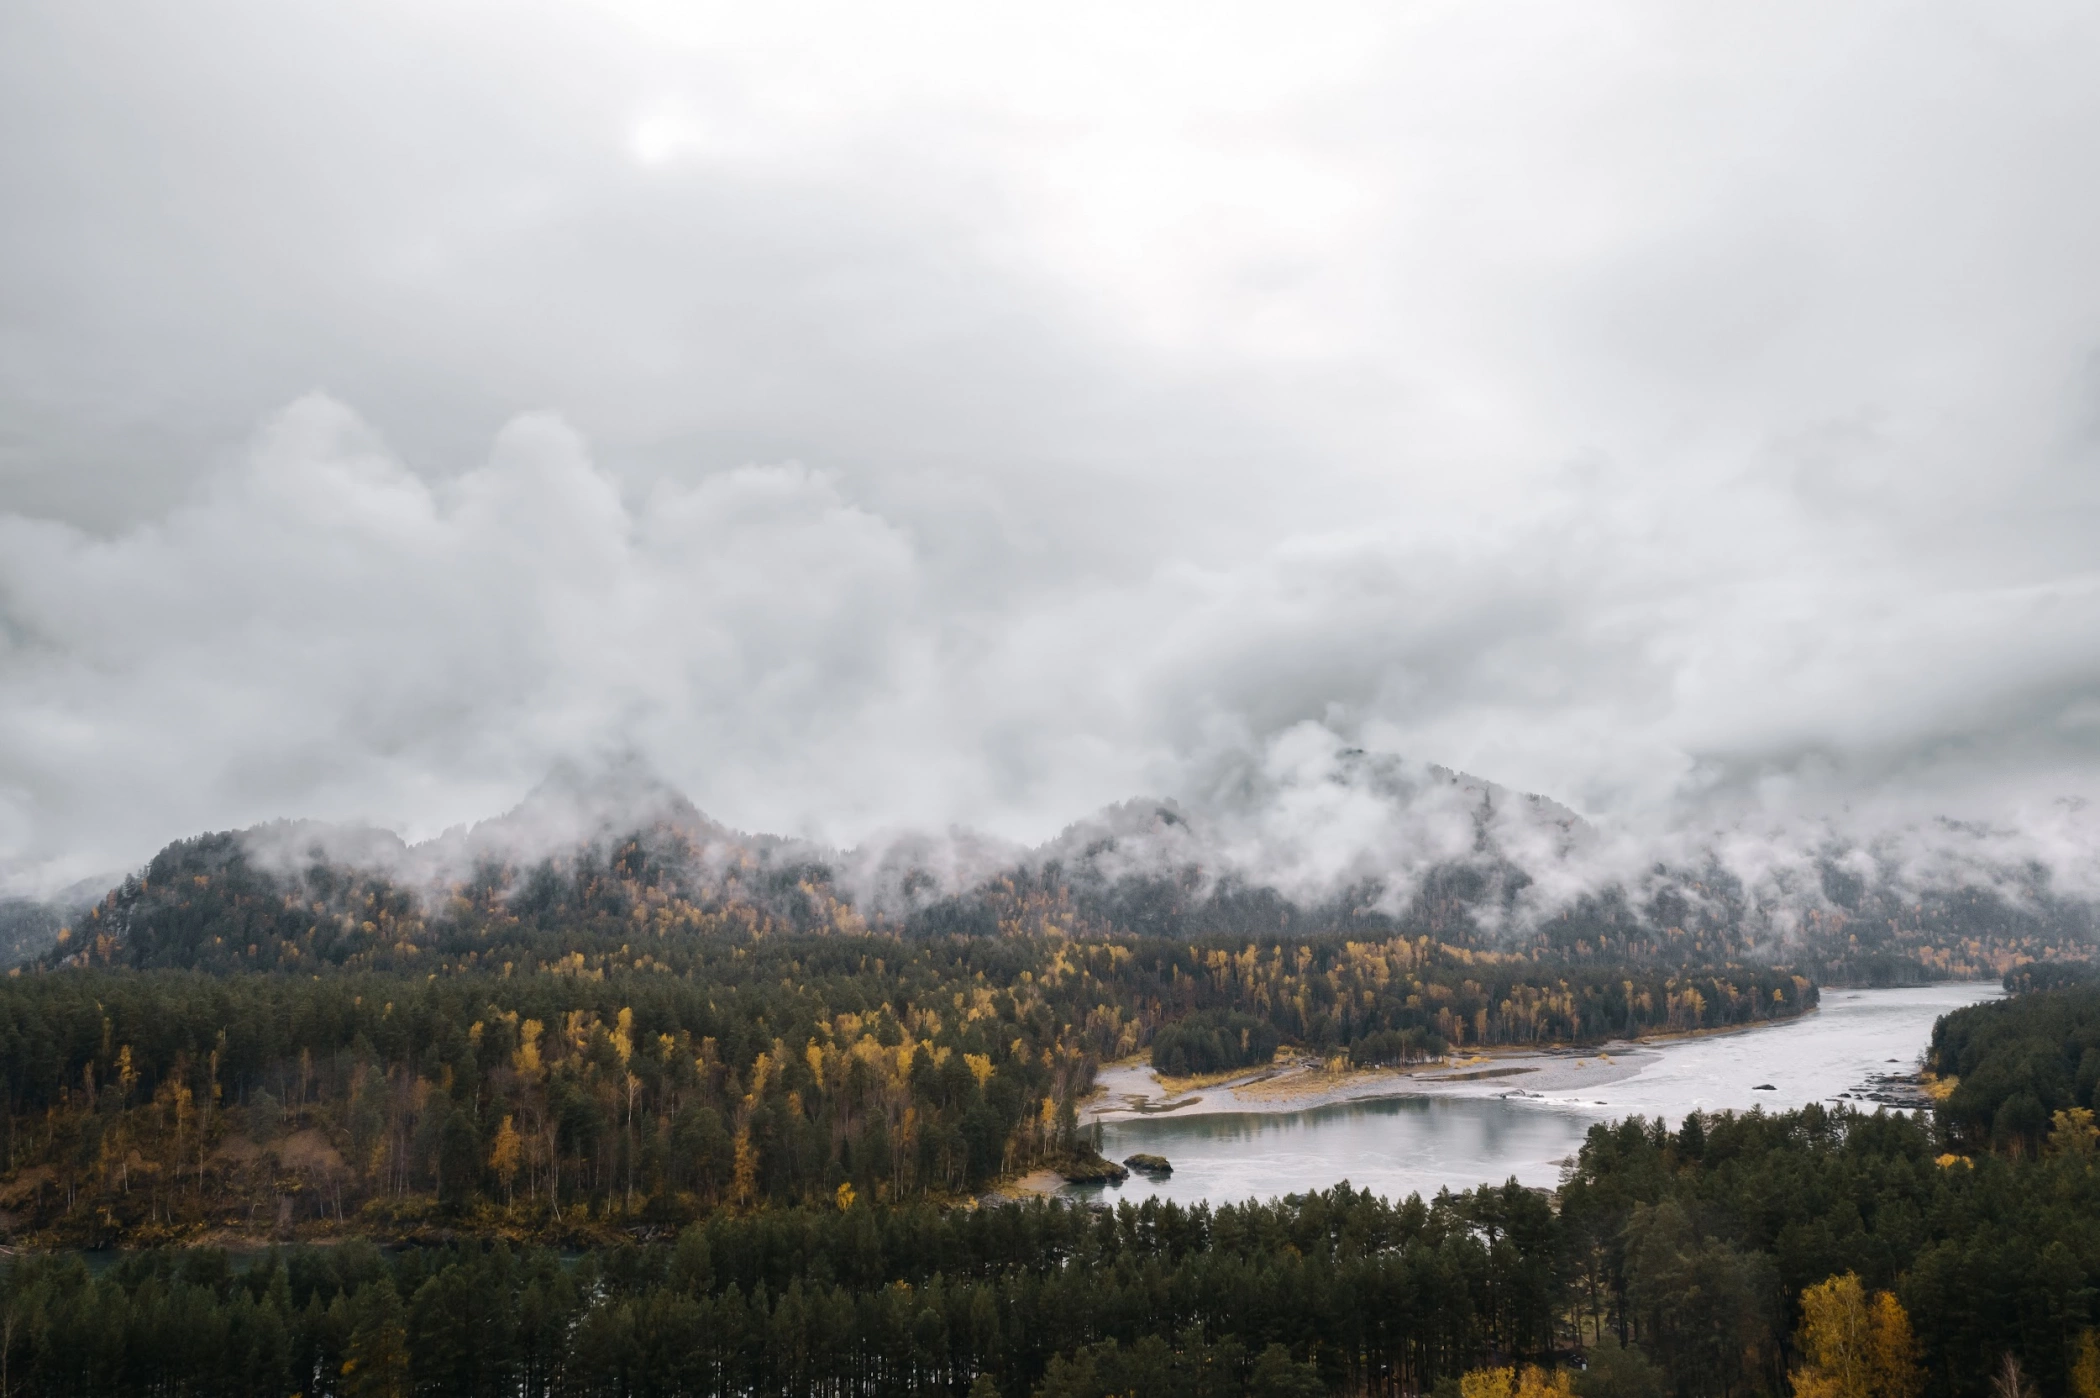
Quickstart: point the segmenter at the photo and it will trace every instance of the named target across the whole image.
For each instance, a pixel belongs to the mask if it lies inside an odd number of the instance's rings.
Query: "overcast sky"
[[[2096,786],[2100,740],[2100,9],[2076,3],[1608,3],[943,6],[451,3],[12,3],[0,8],[0,880],[26,889],[136,863],[172,837],[286,815],[368,819],[417,836],[504,809],[561,760],[632,751],[730,823],[850,842],[885,828],[963,824],[1024,841],[1140,791],[1202,800],[1238,772],[1346,743],[1465,768],[1635,830],[1786,816],[1893,822],[1939,813],[2030,823]]]

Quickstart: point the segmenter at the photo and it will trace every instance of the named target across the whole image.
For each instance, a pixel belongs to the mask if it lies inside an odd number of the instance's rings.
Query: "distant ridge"
[[[290,820],[175,843],[85,913],[94,935],[45,953],[49,965],[94,957],[136,965],[209,965],[233,954],[267,960],[267,947],[330,964],[363,964],[439,946],[481,956],[492,938],[561,935],[585,950],[626,926],[607,917],[670,907],[692,927],[905,936],[1116,935],[1245,942],[1285,937],[1419,938],[1507,953],[1678,965],[1748,959],[1795,961],[1837,978],[1880,982],[1995,974],[2021,959],[2089,956],[2096,937],[2092,903],[2058,894],[2035,867],[1964,865],[1971,877],[1922,890],[1856,847],[1814,851],[1783,880],[1753,886],[1706,850],[1668,860],[1633,860],[1569,807],[1451,769],[1344,750],[1316,782],[1248,778],[1198,809],[1170,799],[1133,799],[1097,811],[1032,849],[961,831],[901,834],[848,849],[728,828],[637,760],[557,768],[511,811],[414,845],[375,828]],[[49,911],[21,915],[32,937],[56,937],[58,916]]]

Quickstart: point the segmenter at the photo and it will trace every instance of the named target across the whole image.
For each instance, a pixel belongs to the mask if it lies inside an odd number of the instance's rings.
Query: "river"
[[[1853,1101],[1874,1074],[1914,1070],[1940,1014],[2002,994],[1996,983],[1960,983],[1888,990],[1825,989],[1819,1010],[1782,1024],[1705,1037],[1493,1060],[1496,1077],[1448,1073],[1374,1081],[1376,1095],[1287,1110],[1247,1110],[1254,1100],[1225,1088],[1185,1099],[1171,1115],[1146,1115],[1142,1091],[1097,1110],[1103,1154],[1117,1161],[1138,1151],[1167,1157],[1173,1175],[1157,1181],[1135,1174],[1122,1186],[1065,1187],[1069,1194],[1111,1202],[1154,1195],[1182,1202],[1231,1202],[1324,1188],[1343,1180],[1393,1198],[1514,1178],[1527,1185],[1553,1187],[1592,1124],[1636,1114],[1680,1120],[1690,1111],[1784,1109],[1815,1102]],[[1121,1068],[1110,1088],[1158,1087],[1143,1069]]]

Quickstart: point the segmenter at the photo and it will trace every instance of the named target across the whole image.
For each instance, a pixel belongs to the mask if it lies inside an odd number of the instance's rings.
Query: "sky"
[[[1257,772],[1323,782],[1351,747],[1472,771],[1637,836],[1822,822],[1883,829],[1945,816],[2059,835],[2100,770],[2100,10],[2070,3],[1088,4],[225,3],[84,5],[18,0],[0,10],[0,887],[31,891],[136,865],[171,838],[287,816],[370,821],[418,838],[505,810],[561,762],[641,761],[727,823],[842,843],[955,825],[1026,843],[1136,794],[1223,801]]]

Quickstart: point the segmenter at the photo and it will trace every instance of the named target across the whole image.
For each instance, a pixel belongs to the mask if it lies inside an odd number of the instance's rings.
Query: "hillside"
[[[289,822],[178,841],[68,924],[48,954],[0,979],[0,1243],[23,1252],[0,1291],[40,1328],[21,1351],[40,1378],[80,1371],[53,1336],[132,1331],[75,1317],[70,1296],[158,1325],[171,1267],[187,1304],[253,1375],[323,1372],[330,1393],[385,1346],[430,1391],[447,1391],[445,1306],[464,1305],[506,1335],[545,1321],[543,1390],[628,1364],[600,1324],[748,1327],[865,1356],[898,1337],[989,1336],[987,1314],[1026,1315],[1066,1264],[1104,1295],[1134,1297],[1146,1286],[1099,1260],[1145,1242],[1135,1213],[978,1206],[1029,1172],[1099,1169],[1078,1119],[1099,1065],[1147,1050],[1183,1068],[1254,1063],[1283,1043],[1341,1066],[1757,1024],[1811,1010],[1824,970],[1920,977],[2087,950],[2087,909],[2052,895],[2042,875],[1911,898],[1835,856],[1795,904],[1762,900],[1718,870],[1540,892],[1599,837],[1565,811],[1433,769],[1392,790],[1384,836],[1324,864],[1318,824],[1278,825],[1268,807],[1202,814],[1168,802],[1126,802],[1029,851],[964,840],[901,840],[848,852],[728,829],[658,782],[556,780],[508,815],[416,845],[379,830]],[[1853,1253],[1816,1242],[1814,1257],[1722,1219],[1727,1246],[1669,1236],[1624,1264],[1647,1293],[1591,1272],[1645,1215],[1630,1188],[1730,1197],[1729,1152],[1758,1152],[1766,1187],[1862,1143],[1923,1189],[1964,1185],[1934,1161],[1931,1129],[1810,1111],[1790,1117],[1596,1129],[1560,1207],[1517,1187],[1387,1205],[1338,1190],[1248,1210],[1144,1215],[1190,1285],[1245,1217],[1273,1286],[1332,1251],[1359,1282],[1455,1299],[1422,1322],[1464,1330],[1452,1344],[1311,1342],[1304,1312],[1272,1344],[1250,1318],[1278,1308],[1241,1295],[1220,1340],[1097,1316],[1035,1344],[973,1350],[920,1389],[957,1392],[996,1371],[1018,1391],[1101,1393],[1200,1372],[1267,1373],[1295,1394],[1401,1374],[1422,1385],[1510,1354],[1552,1355],[1617,1327],[1675,1374],[1706,1374],[1711,1356],[1675,1343],[1656,1296],[1685,1256],[1724,1282],[1715,1314],[1744,1335],[1741,1363],[1769,1369],[1793,1328],[1744,1298],[1770,1295],[1769,1248],[1795,1291]],[[824,1366],[765,1360],[754,1329],[707,1363],[792,1387]],[[39,1252],[143,1248],[99,1282]],[[212,1246],[294,1248],[259,1265],[260,1300]],[[876,1311],[954,1284],[967,1318],[932,1300],[895,1325]],[[269,1315],[302,1360],[235,1333]],[[1989,1138],[2017,1154],[2037,1140],[2025,1118]],[[1818,1196],[1771,1190],[1817,1228]],[[2022,970],[2023,986],[2072,976],[2060,961]],[[493,1340],[464,1369],[508,1374]],[[1357,1255],[1359,1225],[1399,1240]],[[1474,1325],[1472,1287],[1505,1319]],[[2011,1080],[1975,1068],[1971,1098]],[[140,1372],[172,1372],[163,1346]]]
[[[1471,918],[1459,886],[1432,883],[1397,915],[1356,897],[1310,906],[1158,859],[1149,847],[1202,838],[1171,805],[1119,808],[1114,826],[946,893],[924,864],[890,862],[734,833],[654,787],[643,806],[563,787],[494,822],[412,847],[381,831],[285,824],[178,841],[87,911],[39,964],[0,980],[0,1235],[45,1242],[138,1243],[212,1235],[401,1238],[465,1232],[573,1242],[624,1236],[738,1209],[843,1199],[956,1201],[1026,1169],[1078,1161],[1077,1107],[1100,1063],[1229,1028],[1238,1044],[1291,1044],[1335,1062],[1740,1026],[1801,1013],[1816,1003],[1814,979],[1793,968],[1726,955],[1695,930],[1564,950],[1550,936],[1492,933]]]
[[[1783,961],[1825,981],[1880,984],[1997,976],[2020,961],[2088,958],[2095,941],[2095,905],[2056,892],[2046,868],[1967,858],[1956,876],[1922,879],[1888,854],[1834,844],[1751,881],[1709,854],[1697,866],[1658,860],[1636,867],[1565,808],[1445,770],[1367,761],[1344,788],[1347,821],[1260,793],[1203,813],[1169,801],[1132,801],[1100,812],[1033,850],[960,834],[897,837],[848,850],[729,829],[644,772],[558,773],[511,813],[413,846],[386,831],[291,821],[178,841],[86,909],[17,904],[7,925],[24,952],[45,944],[44,963],[200,970],[546,966],[581,957],[581,964],[687,964],[695,943],[726,932],[904,936],[1152,937],[1240,946],[1306,938],[1405,939],[1584,963],[1664,967]]]

